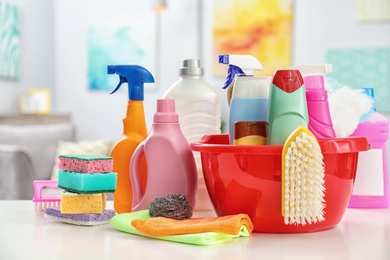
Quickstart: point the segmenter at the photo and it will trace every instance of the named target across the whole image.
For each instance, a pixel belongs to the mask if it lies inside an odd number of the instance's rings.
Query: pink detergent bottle
[[[175,99],[157,99],[157,111],[154,116],[153,124],[149,135],[134,151],[130,166],[130,176],[133,190],[132,211],[148,209],[149,203],[156,197],[175,193],[179,193],[187,196],[192,207],[195,207],[197,187],[197,171],[194,157],[189,145],[180,128],[177,114],[175,111]],[[142,192],[139,167],[142,155],[145,154],[147,166],[147,182],[145,192]]]
[[[309,118],[308,129],[313,133],[316,138],[335,138],[336,136],[333,126],[329,109],[328,97],[327,92],[324,86],[324,77],[321,75],[316,75],[312,76],[308,76],[304,77],[304,82],[306,91],[306,95],[308,110]]]
[[[388,171],[386,149],[386,142],[389,136],[388,119],[383,115],[374,111],[369,116],[367,119],[359,123],[357,128],[350,136],[362,136],[366,137],[370,145],[370,150],[359,153],[358,165],[354,187],[348,208],[389,208]],[[373,94],[373,90],[366,92]]]

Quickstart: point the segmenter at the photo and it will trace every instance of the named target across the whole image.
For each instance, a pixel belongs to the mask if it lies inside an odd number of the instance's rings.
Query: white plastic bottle
[[[217,134],[221,133],[221,104],[219,95],[209,83],[203,79],[204,70],[200,65],[200,60],[196,59],[187,59],[183,61],[183,67],[179,69],[179,74],[180,78],[166,91],[163,97],[175,100],[176,112],[179,116],[179,121],[182,132],[189,143],[194,143],[199,141],[205,134]],[[201,161],[199,152],[193,152],[196,162],[198,177],[198,189],[195,210],[213,210],[203,176]]]

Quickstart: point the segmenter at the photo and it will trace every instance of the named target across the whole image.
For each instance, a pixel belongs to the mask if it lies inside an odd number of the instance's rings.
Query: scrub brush
[[[324,173],[323,156],[318,142],[314,135],[304,126],[298,126],[290,135],[285,142],[282,151],[282,176],[281,180],[282,184],[282,214],[286,225],[290,224],[303,225],[324,221],[324,211],[325,203],[324,196],[325,192],[324,179]]]
[[[44,212],[46,208],[50,207],[59,206],[60,206],[61,197],[60,194],[50,194],[44,195],[42,190],[46,188],[51,189],[56,189],[58,188],[57,181],[53,180],[36,180],[34,181],[33,182],[34,192],[34,196],[32,200],[35,204],[35,209],[39,211]]]

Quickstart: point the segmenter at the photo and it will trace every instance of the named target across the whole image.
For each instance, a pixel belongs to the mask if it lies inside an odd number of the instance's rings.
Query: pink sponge
[[[63,170],[75,172],[89,173],[104,172],[111,172],[113,168],[113,159],[108,156],[82,155],[72,155],[60,155],[59,157],[58,168]]]

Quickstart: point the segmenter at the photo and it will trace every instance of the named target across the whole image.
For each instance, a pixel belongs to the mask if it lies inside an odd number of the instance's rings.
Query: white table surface
[[[390,209],[348,209],[341,222],[334,228],[327,230],[313,233],[291,234],[274,234],[254,233],[248,238],[238,238],[219,245],[209,246],[197,246],[157,240],[133,235],[117,231],[109,224],[91,227],[76,226],[53,221],[45,218],[43,214],[36,213],[34,203],[30,201],[3,201],[0,204],[0,259],[183,259],[187,260],[194,259],[322,259],[368,259],[372,260],[383,259],[390,259]],[[195,212],[194,217],[208,217],[213,216],[214,212]],[[112,208],[112,201],[109,201],[107,208]]]

